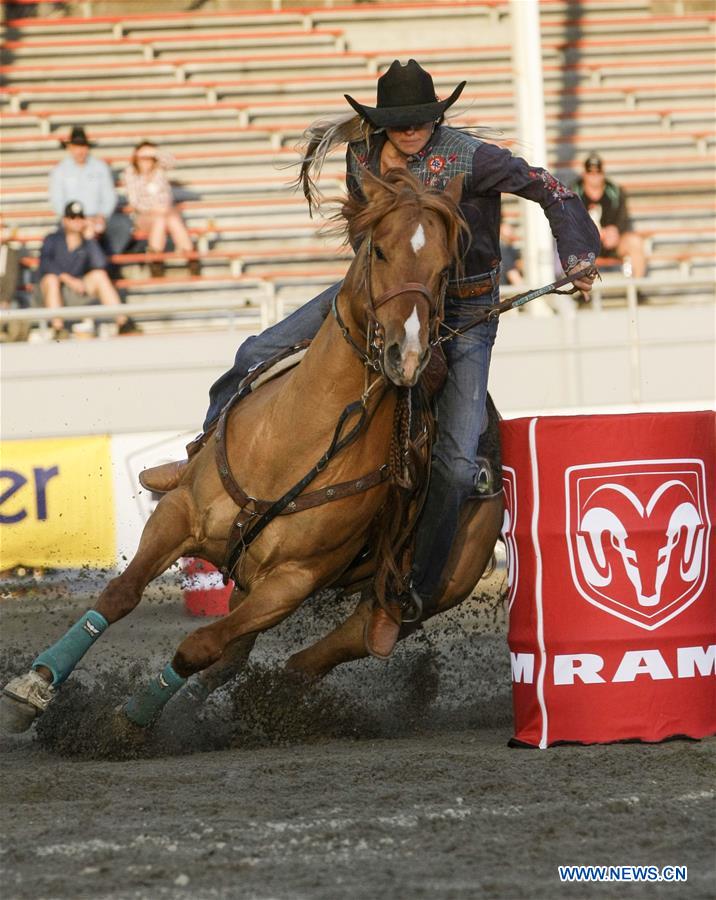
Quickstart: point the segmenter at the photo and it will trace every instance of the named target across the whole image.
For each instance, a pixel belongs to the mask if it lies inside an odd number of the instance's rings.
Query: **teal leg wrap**
[[[127,702],[123,709],[125,715],[133,722],[142,727],[149,725],[159,714],[167,702],[186,683],[186,679],[176,673],[171,664],[167,664],[159,676],[153,679]]]
[[[60,640],[39,655],[32,664],[32,668],[46,667],[53,674],[53,687],[64,682],[84,655],[106,629],[109,623],[101,614],[94,610],[89,610],[66,633]]]

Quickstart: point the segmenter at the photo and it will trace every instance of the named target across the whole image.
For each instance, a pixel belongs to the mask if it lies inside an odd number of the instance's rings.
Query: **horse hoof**
[[[27,731],[33,723],[38,713],[38,709],[28,703],[17,700],[5,694],[0,694],[0,731],[10,734],[18,734]]]
[[[111,725],[113,738],[124,746],[141,747],[146,741],[150,729],[146,726],[141,726],[129,719],[125,712],[123,705],[116,708],[113,716]]]

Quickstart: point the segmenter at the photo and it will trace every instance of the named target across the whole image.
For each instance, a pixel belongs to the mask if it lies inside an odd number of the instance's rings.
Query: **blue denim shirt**
[[[59,218],[63,215],[66,204],[72,201],[80,201],[87,216],[101,215],[105,218],[110,218],[117,205],[117,195],[111,170],[106,162],[91,155],[88,156],[85,164],[80,166],[69,155],[52,169],[50,176],[50,205]]]

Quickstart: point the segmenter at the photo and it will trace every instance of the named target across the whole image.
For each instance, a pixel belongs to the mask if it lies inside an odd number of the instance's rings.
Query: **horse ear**
[[[462,194],[464,178],[464,173],[460,173],[450,179],[444,190],[445,193],[458,205],[460,202]]]
[[[363,194],[368,202],[372,202],[385,188],[382,181],[366,169],[363,173],[362,183],[361,186]]]

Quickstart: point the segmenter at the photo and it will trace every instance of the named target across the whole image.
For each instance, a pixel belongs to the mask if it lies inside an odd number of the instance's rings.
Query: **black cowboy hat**
[[[66,140],[60,140],[61,146],[66,147],[69,145],[77,145],[91,147],[96,146],[88,140],[85,130],[82,126],[73,126],[68,139]]]
[[[376,128],[389,127],[400,127],[432,121],[440,118],[448,107],[455,103],[466,85],[465,81],[461,82],[446,100],[439,101],[436,96],[432,77],[414,59],[410,59],[404,67],[399,60],[395,60],[387,71],[377,80],[377,107],[373,108],[364,106],[348,95],[344,95],[349,104],[355,109],[358,114]]]

